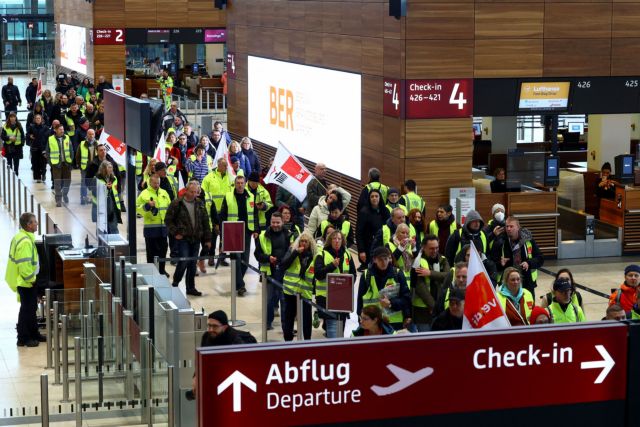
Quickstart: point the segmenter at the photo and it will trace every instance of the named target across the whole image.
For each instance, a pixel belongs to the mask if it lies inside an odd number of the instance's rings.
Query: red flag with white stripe
[[[104,144],[107,149],[107,153],[117,164],[122,166],[126,166],[126,145],[116,137],[109,134],[103,129],[100,136],[99,140],[99,144]]]
[[[272,166],[263,181],[267,184],[273,183],[283,187],[297,198],[301,202],[307,197],[307,185],[313,176],[301,162],[280,142]]]
[[[166,164],[166,157],[165,140],[165,136],[164,131],[157,143],[156,147],[154,151],[154,155],[153,157],[160,162],[165,162]]]

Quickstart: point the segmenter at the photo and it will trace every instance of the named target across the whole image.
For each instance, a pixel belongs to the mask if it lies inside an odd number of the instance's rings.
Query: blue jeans
[[[81,170],[81,190],[80,188],[81,201],[86,201],[88,193],[88,181],[86,178],[86,168],[85,170]]]
[[[186,270],[186,290],[194,290],[195,288],[196,260],[191,260],[189,261],[179,261],[173,276],[173,285],[176,286],[180,283]],[[192,242],[182,239],[178,240],[175,240],[175,246],[179,257],[197,257],[199,253],[200,242]]]
[[[271,326],[275,316],[274,313],[279,301],[284,299],[282,288],[278,287],[269,281],[267,283],[268,296],[267,313],[267,325]],[[272,268],[272,273],[269,277],[277,282],[282,283],[284,275],[284,270],[279,268],[276,270]]]

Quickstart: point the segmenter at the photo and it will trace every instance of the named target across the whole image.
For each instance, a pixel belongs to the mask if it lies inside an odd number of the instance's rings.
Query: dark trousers
[[[69,189],[70,185],[71,175],[71,165],[65,163],[56,166],[52,166],[52,178],[54,179],[55,199],[57,203],[62,201],[63,195],[68,196]]]
[[[41,152],[31,152],[31,160],[33,175],[33,180],[44,180],[46,172],[46,161],[43,156]]]
[[[18,341],[25,343],[31,340],[37,339],[39,335],[36,313],[37,309],[37,291],[35,287],[28,288],[24,287],[17,287],[17,288],[21,303],[19,312],[17,328],[18,337]]]
[[[168,246],[167,237],[145,237],[146,253],[147,259],[147,263],[153,263],[156,256],[160,258],[165,258],[167,252]],[[165,267],[166,262],[160,260],[159,265],[159,271],[162,275],[166,272]]]
[[[283,290],[282,285],[284,274],[284,270],[277,268],[271,268],[271,273],[269,277],[280,284],[280,286],[274,284],[270,281],[267,281],[267,290],[268,294],[267,299],[268,300],[267,307],[267,325],[271,326],[275,316],[275,310],[281,300],[283,301],[282,305],[284,308]]]
[[[177,241],[174,236],[170,235],[168,237],[169,242],[169,246],[170,256],[172,258],[178,257],[177,245],[176,244]]]
[[[9,165],[16,175],[18,175],[19,171],[19,165],[20,159],[19,154],[15,153],[13,154],[6,154],[5,157],[7,158],[8,162]]]
[[[251,251],[251,243],[252,239],[251,232],[245,230],[245,251],[241,255],[241,257],[238,257],[238,254],[234,254],[236,261],[236,290],[240,289],[245,288],[244,276],[248,268],[247,265],[248,265]],[[244,263],[240,261],[244,261]]]
[[[186,290],[194,290],[195,288],[196,260],[190,260],[188,261],[179,261],[176,267],[173,278],[173,285],[176,286],[180,283],[186,270]],[[175,241],[175,245],[179,257],[197,257],[199,252],[200,242],[192,242],[181,239]]]
[[[293,332],[297,311],[297,300],[296,295],[289,295],[285,293],[284,296],[284,301],[282,317],[282,327],[285,341],[292,341],[294,336]],[[302,326],[303,336],[305,340],[309,340],[311,337],[311,331],[312,327],[311,322],[311,305],[303,302],[302,319],[302,325],[297,325],[298,329]]]

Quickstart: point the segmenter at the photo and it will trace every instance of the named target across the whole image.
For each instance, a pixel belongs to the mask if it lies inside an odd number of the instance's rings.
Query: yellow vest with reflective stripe
[[[381,202],[382,203],[387,200],[388,186],[384,185],[379,182],[372,182],[366,185],[366,187],[369,192],[373,189],[380,191],[382,197]]]
[[[392,206],[389,204],[387,204],[386,207],[390,214],[392,213],[393,209],[397,208],[395,207],[402,209],[405,215],[408,215],[408,210],[406,206],[399,204],[398,203],[396,207]]]
[[[405,205],[409,211],[413,209],[417,209],[421,212],[423,212],[425,207],[425,203],[423,199],[419,195],[414,192],[409,192],[401,197],[405,200]]]
[[[75,135],[75,124],[72,118],[71,118],[66,115],[65,116],[65,121],[67,124],[68,129],[66,132],[67,135],[71,137]]]
[[[238,207],[237,202],[233,191],[226,194],[225,197],[227,204],[227,221],[239,221],[238,211]],[[253,194],[245,189],[248,195],[246,200],[247,218],[247,228],[251,231],[255,231],[254,214],[254,210],[255,206]]]
[[[160,188],[156,191],[150,187],[140,193],[140,194],[136,200],[136,212],[142,216],[144,221],[144,228],[161,227],[165,227],[165,218],[166,212],[171,202],[168,194],[164,189]],[[149,202],[152,197],[158,211],[155,216],[151,210],[148,211],[144,210],[144,205]]]
[[[552,323],[569,323],[582,322],[586,321],[584,314],[582,310],[577,304],[570,303],[565,312],[563,311],[559,303],[554,301],[548,306],[548,311],[551,317]]]
[[[315,288],[315,296],[327,296],[327,282],[326,278],[323,280],[316,279]],[[322,257],[323,263],[325,266],[333,262],[334,256],[326,250],[322,249],[317,255],[316,257]],[[345,251],[341,270],[344,274],[349,272],[349,266],[352,261],[351,257],[348,251]]]
[[[143,156],[141,152],[137,152],[136,154],[135,167],[135,172],[136,176],[138,176],[142,175],[143,170],[142,165],[143,167]]]
[[[369,305],[375,305],[381,308],[385,313],[385,310],[380,303],[379,291],[375,279],[371,277],[369,270],[366,270],[364,279],[368,286],[367,292],[363,295],[363,308]],[[386,314],[389,319],[389,323],[402,323],[404,319],[402,311],[391,311]],[[397,286],[399,291],[399,284],[395,282],[395,277],[389,277],[385,284],[385,288],[393,286]],[[398,272],[397,271],[394,267],[394,272]]]
[[[486,254],[487,252],[487,239],[485,234],[484,231],[480,230],[480,235],[482,246],[482,252]],[[461,229],[458,229],[459,235],[460,236],[459,243],[456,253],[456,255],[460,253],[462,249],[462,238],[463,228],[459,228]],[[473,244],[473,241],[470,241],[470,244]]]
[[[234,185],[229,174],[225,172],[224,176],[216,169],[210,172],[203,180],[202,185],[202,190],[205,191],[205,199],[209,204],[214,203],[218,212],[220,211],[223,199],[226,194],[233,190]]]
[[[439,227],[436,220],[432,220],[429,224],[429,233],[438,236],[439,231]],[[455,221],[451,223],[449,227],[450,235],[456,232],[457,226],[455,222]]]
[[[258,241],[264,254],[271,255],[272,251],[271,241],[266,236],[266,229],[259,234]],[[270,271],[270,263],[259,263],[260,271],[268,274]]]
[[[407,271],[405,271],[404,267],[404,259],[402,256],[396,260],[393,256],[393,252],[397,249],[397,246],[391,241],[386,244],[392,255],[394,266],[404,274],[407,282],[407,286],[411,289],[410,280],[410,276],[411,270]]]
[[[89,150],[87,146],[86,145],[86,141],[83,141],[79,146],[81,158],[80,157],[80,162],[81,170],[86,170],[88,164]]]
[[[115,202],[117,208],[120,209],[120,203],[119,194],[117,189],[117,185],[118,181],[116,177],[112,183],[112,185],[111,190],[114,196]],[[97,199],[96,194],[92,193],[91,200],[94,205],[97,205]],[[100,178],[96,178],[96,180],[99,180],[104,181],[104,180]],[[97,192],[97,188],[95,191]]]
[[[307,269],[304,273],[304,278],[300,277],[301,264],[298,256],[297,256],[284,274],[284,278],[283,282],[284,286],[284,293],[288,295],[293,295],[300,292],[302,298],[311,299],[313,294],[313,287],[314,265],[313,260],[309,265]]]
[[[5,125],[3,127],[6,133],[9,137],[14,136],[16,137],[15,143],[9,140],[5,142],[5,144],[10,145],[20,146],[23,142],[21,139],[21,135],[18,127],[16,125],[16,128],[12,130],[11,128]]]
[[[11,289],[17,293],[17,287],[31,288],[39,271],[39,259],[37,249],[35,243],[35,236],[22,228],[14,237],[11,242],[9,253],[9,258],[6,269],[5,280]]]
[[[350,231],[351,227],[350,221],[346,220],[344,220],[341,225],[341,229],[340,230],[345,239],[348,235]],[[326,219],[321,222],[320,227],[321,235],[324,237],[326,228],[331,224],[333,224],[327,219]]]
[[[535,304],[532,295],[527,289],[523,289],[523,300],[525,310],[525,314],[526,318],[525,320],[525,324],[529,324],[529,320],[531,315],[532,309]],[[495,291],[502,306],[506,312],[507,297],[500,292]],[[521,313],[518,309],[518,313],[521,314]]]
[[[385,245],[391,241],[391,231],[389,226],[385,224],[382,228],[382,244]],[[409,224],[409,237],[411,238],[415,238],[416,234],[415,227],[411,224]]]
[[[530,259],[533,257],[532,250],[533,250],[532,245],[530,241],[526,241],[525,243],[526,251],[526,259]],[[529,270],[531,275],[532,281],[536,282],[537,281],[538,273],[537,269],[531,269]],[[502,251],[502,256],[504,259],[504,246],[503,244]],[[508,243],[510,242],[505,242]]]
[[[256,190],[255,199],[255,204],[263,202],[266,206],[266,210],[257,210],[258,216],[258,224],[261,229],[266,227],[266,213],[273,205],[269,192],[259,183]]]
[[[48,140],[50,160],[51,165],[58,165],[60,162],[61,153],[58,141],[55,135],[51,135]],[[72,147],[70,139],[68,135],[64,135],[63,140],[63,145],[62,150],[64,150],[66,163],[71,164],[72,162]]]

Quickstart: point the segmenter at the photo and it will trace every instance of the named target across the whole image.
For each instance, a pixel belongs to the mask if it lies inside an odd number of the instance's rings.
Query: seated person
[[[506,172],[504,168],[497,168],[494,172],[495,179],[490,183],[491,193],[498,193],[507,192],[506,177]]]
[[[599,199],[603,199],[614,200],[615,196],[615,183],[611,180],[609,178],[611,174],[611,166],[609,162],[606,162],[602,165],[599,179],[596,181],[596,185],[595,194]]]

